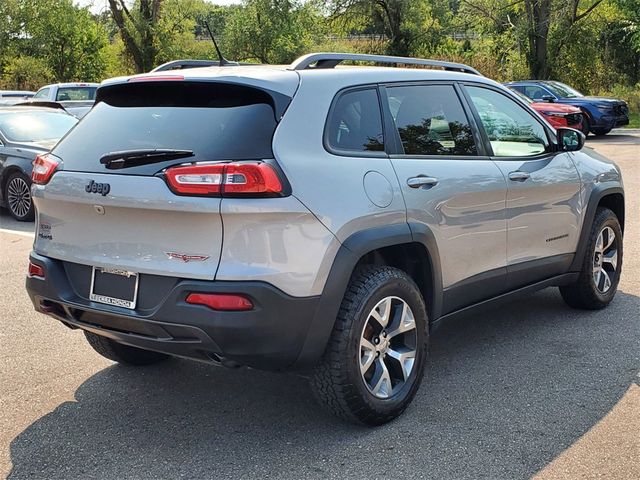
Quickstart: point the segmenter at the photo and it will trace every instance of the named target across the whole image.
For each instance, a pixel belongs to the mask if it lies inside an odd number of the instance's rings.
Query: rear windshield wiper
[[[106,169],[120,169],[129,167],[146,165],[164,161],[189,157],[194,156],[194,152],[190,150],[168,149],[140,149],[134,150],[111,152],[104,155],[100,158],[100,163],[105,165]]]

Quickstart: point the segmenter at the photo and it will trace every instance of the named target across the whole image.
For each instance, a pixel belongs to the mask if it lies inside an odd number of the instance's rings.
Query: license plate
[[[93,267],[90,291],[90,300],[96,302],[130,309],[134,309],[136,305],[139,278],[137,273],[128,271],[123,269]]]

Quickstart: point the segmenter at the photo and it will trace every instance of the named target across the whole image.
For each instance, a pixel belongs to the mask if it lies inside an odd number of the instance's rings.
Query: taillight
[[[28,272],[28,276],[31,277],[35,277],[43,279],[45,278],[45,274],[44,269],[42,266],[29,262]]]
[[[50,154],[37,155],[33,163],[33,167],[31,177],[32,183],[42,185],[48,183],[53,174],[61,163],[58,158]]]
[[[282,193],[283,187],[277,173],[269,164],[261,162],[244,162],[240,163],[212,164],[197,164],[170,168],[164,173],[170,187],[174,192],[182,195],[231,196],[253,195],[258,196],[273,196]]]
[[[190,293],[186,299],[186,303],[193,304],[204,305],[214,310],[225,311],[245,311],[253,309],[253,304],[250,299],[242,295],[232,294],[206,293]]]

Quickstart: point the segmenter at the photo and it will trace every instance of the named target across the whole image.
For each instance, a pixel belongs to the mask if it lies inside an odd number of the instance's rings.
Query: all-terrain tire
[[[365,266],[357,269],[352,276],[343,300],[329,341],[322,359],[315,369],[311,382],[312,389],[317,399],[331,412],[341,418],[356,423],[371,425],[381,425],[402,414],[414,397],[422,381],[428,349],[428,320],[424,299],[418,287],[406,273],[399,269],[385,266]],[[361,368],[361,339],[371,318],[370,314],[377,305],[391,297],[396,299],[396,310],[404,303],[409,306],[415,320],[415,350],[415,357],[411,372],[388,398],[378,398],[367,386]],[[389,341],[393,341],[389,332]]]
[[[90,346],[98,353],[104,357],[122,364],[137,366],[150,365],[167,359],[169,356],[165,354],[146,350],[124,345],[105,337],[87,331],[83,331]]]
[[[607,208],[599,207],[597,211],[589,234],[588,242],[579,277],[575,283],[560,288],[560,292],[565,302],[573,308],[595,310],[606,307],[614,298],[620,278],[623,258],[623,239],[621,227],[618,219],[614,212]],[[616,248],[616,266],[615,270],[607,274],[610,279],[610,286],[606,292],[602,292],[596,284],[594,269],[597,263],[596,250],[598,239],[602,231],[608,227],[615,233],[615,239],[611,249]]]

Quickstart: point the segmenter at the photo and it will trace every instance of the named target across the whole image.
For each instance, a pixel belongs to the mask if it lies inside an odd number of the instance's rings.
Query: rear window
[[[77,119],[71,115],[49,112],[15,112],[10,113],[0,113],[0,131],[9,141],[16,142],[36,142],[58,140],[63,136],[77,123]]]
[[[118,170],[117,174],[134,174],[151,175],[173,164],[195,161],[244,160],[272,158],[272,138],[277,124],[274,112],[274,100],[269,92],[246,86],[209,82],[152,82],[103,87],[98,94],[97,103],[72,132],[55,148],[54,153],[64,160],[65,170],[107,173],[106,167],[99,162],[106,153],[146,149],[177,149],[194,151],[194,156],[187,159],[173,160]]]
[[[56,96],[56,101],[90,101],[95,99],[97,87],[62,87],[58,89]]]

